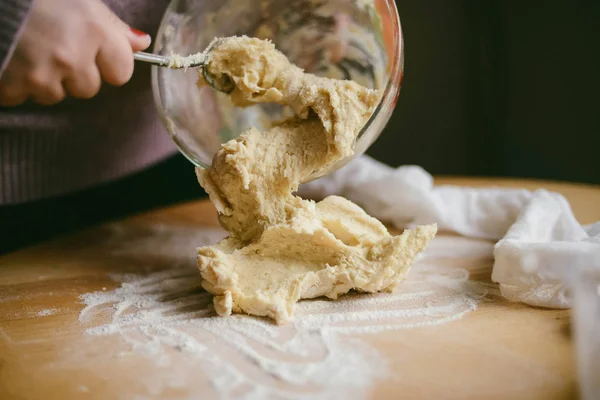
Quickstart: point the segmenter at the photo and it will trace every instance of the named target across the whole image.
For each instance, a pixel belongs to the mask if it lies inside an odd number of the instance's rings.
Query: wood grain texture
[[[150,263],[155,268],[169,268],[175,261],[167,256],[148,259],[107,254],[102,244],[110,232],[110,224],[58,240],[46,243],[0,258],[0,399],[106,399],[145,391],[143,377],[154,367],[142,355],[130,354],[126,357],[98,358],[99,354],[123,352],[127,350],[118,337],[96,337],[93,347],[77,318],[82,307],[78,296],[89,292],[115,289],[118,284],[109,277],[113,273],[132,273],[144,271]],[[480,304],[479,308],[462,319],[433,328],[426,327],[368,335],[362,338],[387,356],[393,374],[372,388],[372,398],[451,399],[567,399],[576,397],[577,389],[570,329],[569,311],[540,309],[508,302],[496,296]],[[120,222],[131,237],[150,237],[149,226],[217,227],[216,213],[209,202],[199,202],[154,211]],[[544,182],[504,180],[478,180],[459,178],[439,178],[437,182],[476,186],[486,185],[534,188],[543,187],[563,193],[569,199],[579,220],[584,223],[600,220],[600,187]],[[473,279],[489,282],[492,263],[491,255],[438,261],[468,269]],[[158,394],[155,398],[178,398],[183,392],[175,390]],[[62,362],[65,357],[76,353],[81,362],[71,364]],[[54,310],[52,315],[39,316],[49,309]],[[86,364],[85,359],[105,361]],[[204,379],[199,371],[198,380]]]

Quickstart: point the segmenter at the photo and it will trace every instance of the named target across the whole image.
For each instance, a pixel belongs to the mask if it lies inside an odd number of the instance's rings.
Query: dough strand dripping
[[[224,317],[236,311],[271,318],[283,324],[292,318],[294,305],[298,300],[326,296],[333,299],[353,289],[365,292],[391,291],[404,276],[416,256],[436,234],[436,225],[421,226],[397,236],[391,236],[382,223],[366,214],[360,207],[341,197],[331,196],[318,203],[294,195],[301,183],[339,161],[351,157],[357,136],[372,114],[380,99],[379,91],[368,89],[354,82],[325,78],[305,73],[286,58],[271,42],[249,37],[222,38],[211,51],[206,67],[211,77],[230,79],[236,85],[230,96],[235,105],[242,107],[258,103],[277,103],[291,108],[295,115],[262,133],[252,127],[235,139],[223,144],[208,170],[197,169],[198,179],[217,209],[220,223],[231,235],[216,245],[198,248],[198,263],[204,288],[215,295],[214,301],[216,312]]]

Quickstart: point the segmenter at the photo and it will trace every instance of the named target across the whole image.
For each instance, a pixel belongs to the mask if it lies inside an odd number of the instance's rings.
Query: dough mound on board
[[[230,78],[236,86],[230,97],[238,107],[263,102],[276,103],[290,107],[296,115],[263,132],[251,129],[221,146],[209,170],[196,169],[199,182],[218,210],[220,223],[231,235],[216,245],[198,249],[198,264],[205,288],[215,295],[214,302],[217,313],[223,317],[238,312],[273,318],[279,324],[292,319],[294,306],[297,300],[325,296],[333,299],[353,289],[365,292],[391,291],[403,278],[417,255],[437,233],[436,225],[421,226],[397,236],[390,235],[384,225],[347,199],[331,196],[317,203],[294,195],[301,183],[335,163],[352,155],[356,138],[378,104],[380,93],[363,87],[351,81],[333,80],[305,73],[292,63],[268,41],[245,37],[231,37],[218,40],[209,55],[208,72],[217,79]]]

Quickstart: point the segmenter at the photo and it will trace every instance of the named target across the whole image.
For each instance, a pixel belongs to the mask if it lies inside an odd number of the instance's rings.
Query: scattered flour
[[[57,310],[55,308],[51,308],[49,309],[45,309],[38,312],[37,313],[36,315],[39,317],[50,316],[56,314]]]
[[[87,334],[94,336],[120,335],[134,353],[146,355],[153,363],[173,371],[173,376],[163,378],[168,386],[176,376],[178,387],[192,387],[203,374],[219,398],[327,399],[334,398],[360,398],[366,395],[374,383],[386,376],[387,364],[385,357],[360,339],[364,335],[386,331],[432,326],[456,320],[471,312],[488,292],[495,291],[494,286],[469,280],[468,271],[460,268],[435,265],[426,255],[413,269],[396,294],[348,295],[336,301],[318,300],[299,302],[294,322],[287,326],[277,326],[268,320],[240,315],[224,318],[216,316],[210,295],[201,288],[199,274],[191,259],[180,266],[138,275],[112,276],[122,285],[114,290],[89,293],[80,297],[85,305],[79,316]],[[222,233],[219,229],[195,230],[154,225],[149,231],[155,239],[130,243],[114,251],[120,254],[148,251],[161,254],[216,241]],[[435,239],[431,245],[432,254],[444,254],[456,246],[441,239],[438,246]],[[193,249],[187,248],[185,254],[194,256]]]

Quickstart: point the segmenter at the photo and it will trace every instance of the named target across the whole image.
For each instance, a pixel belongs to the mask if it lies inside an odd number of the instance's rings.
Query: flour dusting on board
[[[113,276],[121,285],[116,290],[90,293],[81,296],[85,306],[78,317],[89,335],[98,336],[119,335],[136,354],[144,354],[157,365],[168,366],[173,373],[172,377],[157,375],[156,380],[164,379],[167,386],[176,375],[178,387],[192,388],[200,376],[205,376],[218,398],[324,399],[367,396],[374,383],[386,376],[387,368],[385,356],[369,346],[363,339],[369,334],[385,331],[431,326],[453,321],[476,309],[478,303],[488,291],[487,285],[469,280],[468,271],[459,268],[434,266],[427,255],[414,268],[396,294],[349,295],[334,301],[317,299],[298,303],[295,320],[288,326],[278,326],[267,320],[236,314],[228,318],[217,317],[212,306],[211,296],[201,288],[199,274],[193,263],[194,247],[205,244],[223,233],[218,230],[192,230],[163,227],[156,227],[152,232],[155,246],[148,246],[148,242],[131,243],[114,250],[115,254],[134,256],[137,251],[150,252],[165,256],[169,250],[178,255],[187,242],[192,248],[186,249],[189,259],[180,266],[139,275]],[[443,244],[443,240],[431,243],[432,253],[438,256]],[[175,245],[170,250],[168,242]]]
[[[55,308],[51,308],[49,309],[45,309],[40,311],[36,313],[36,316],[40,317],[49,316],[53,315],[57,313],[57,311]]]

